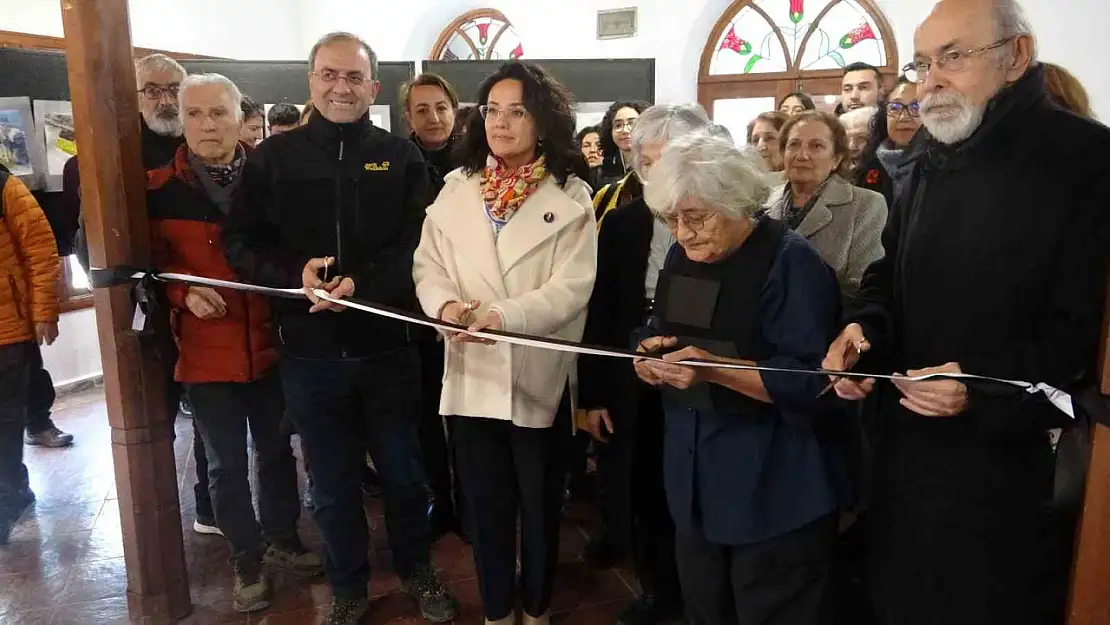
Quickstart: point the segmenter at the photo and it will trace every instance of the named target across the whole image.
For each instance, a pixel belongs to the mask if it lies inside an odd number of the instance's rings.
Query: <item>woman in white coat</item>
[[[571,99],[566,89],[540,67],[512,61],[484,81],[479,90],[480,116],[473,117],[461,147],[462,168],[447,175],[443,191],[429,209],[413,264],[417,294],[425,314],[475,329],[497,329],[580,341],[595,275],[596,255],[595,226],[584,160],[575,147]],[[521,600],[525,624],[547,624],[556,562],[565,469],[559,455],[570,428],[568,378],[574,366],[573,354],[480,341],[463,332],[448,336],[441,413],[454,416],[458,465],[487,623],[513,623],[518,514],[521,528]]]

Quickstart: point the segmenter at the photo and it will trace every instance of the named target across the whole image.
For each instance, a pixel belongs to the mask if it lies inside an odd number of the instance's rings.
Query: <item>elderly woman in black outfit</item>
[[[659,276],[653,312],[638,351],[665,355],[666,363],[640,359],[633,365],[641,381],[662,388],[667,428],[664,457],[666,494],[677,529],[677,562],[690,625],[804,625],[821,623],[827,616],[826,597],[842,492],[839,465],[821,435],[827,413],[819,396],[827,380],[819,377],[777,372],[693,367],[675,363],[692,359],[805,370],[820,366],[827,338],[836,332],[840,297],[836,278],[808,242],[776,220],[756,217],[770,192],[757,165],[726,142],[698,134],[672,142],[648,175],[644,198],[677,239]]]
[[[608,358],[582,357],[579,361],[579,405],[586,410],[586,426],[598,443],[598,470],[602,488],[601,510],[604,527],[588,543],[594,554],[607,547],[618,552],[631,553],[643,592],[638,600],[617,618],[620,625],[653,625],[681,614],[681,595],[674,556],[674,524],[667,509],[663,486],[662,465],[664,429],[661,398],[657,389],[638,382],[628,365]],[[710,120],[699,104],[655,105],[642,113],[632,135],[633,170],[623,188],[633,190],[628,200],[607,213],[599,226],[597,279],[590,303],[584,340],[588,343],[628,349],[633,332],[644,324],[646,314],[650,314],[659,272],[675,238],[662,222],[656,219],[642,198],[642,182],[670,140],[710,127]]]

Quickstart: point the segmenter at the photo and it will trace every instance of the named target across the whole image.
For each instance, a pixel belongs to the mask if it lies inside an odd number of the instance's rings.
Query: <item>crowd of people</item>
[[[1096,182],[1109,174],[1110,131],[1093,119],[1082,86],[1064,69],[1039,61],[1033,32],[1014,0],[941,0],[915,31],[913,60],[896,77],[862,64],[846,66],[836,112],[820,111],[811,96],[797,91],[749,123],[743,147],[697,105],[615,101],[599,124],[576,131],[572,95],[544,67],[520,61],[507,62],[480,84],[475,108],[462,110],[454,86],[433,73],[416,76],[400,92],[409,139],[375,128],[367,113],[378,92],[378,57],[365,41],[342,31],[322,37],[309,54],[311,100],[304,112],[285,102],[266,112],[223,75],[187,73],[170,58],[156,54],[136,62],[153,261],[160,270],[304,291],[308,300],[276,299],[230,289],[169,282],[160,295],[168,312],[149,341],[166,368],[168,414],[191,413],[198,461],[196,531],[225,537],[235,578],[234,608],[242,613],[264,610],[274,596],[268,570],[327,576],[334,595],[326,624],[354,625],[368,612],[369,542],[363,492],[382,495],[394,569],[425,620],[445,623],[458,616],[458,601],[437,577],[430,545],[453,530],[472,545],[486,625],[550,623],[563,506],[584,481],[600,520],[581,557],[599,569],[630,559],[642,592],[615,620],[619,625],[820,625],[1061,624],[1076,508],[1055,498],[1053,432],[1071,424],[1043,395],[984,386],[943,375],[965,373],[1045,383],[1074,393],[1093,383],[1110,243],[1110,198]],[[21,459],[41,345],[57,337],[59,260],[44,215],[17,179],[2,173],[5,218],[0,224],[0,262],[8,269],[10,292],[0,289],[0,446],[0,544],[33,499]],[[473,333],[500,330],[643,353],[633,361],[491,341]],[[468,331],[433,331],[345,309],[348,296],[422,313]],[[302,505],[309,507],[325,543],[319,555],[304,547],[295,527]],[[821,369],[895,374],[893,381],[798,373]],[[296,433],[309,482],[301,501],[291,440]],[[259,479],[252,495],[248,429]]]

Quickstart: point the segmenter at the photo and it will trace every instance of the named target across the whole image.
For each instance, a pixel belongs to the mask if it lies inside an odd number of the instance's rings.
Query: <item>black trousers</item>
[[[609,443],[598,446],[598,464],[604,495],[601,506],[609,540],[622,552],[631,552],[636,573],[644,592],[655,594],[661,601],[674,605],[681,605],[682,598],[675,557],[675,527],[667,504],[663,474],[663,452],[665,433],[665,422],[661,394],[653,387],[636,381],[627,386],[635,395],[633,409],[637,412],[628,419],[618,419]]]
[[[30,383],[28,402],[28,414],[26,428],[28,434],[37,434],[51,429],[55,427],[50,415],[52,407],[56,398],[56,394],[50,373],[45,369],[40,346],[36,343],[32,343]]]
[[[420,407],[420,366],[415,347],[368,359],[322,360],[283,358],[280,368],[288,415],[296,427],[307,455],[311,458],[315,501],[314,516],[324,540],[324,563],[335,597],[358,600],[367,596],[370,575],[368,530],[360,484],[366,453],[370,453],[384,488],[385,518],[395,571],[403,578],[430,562],[426,488],[417,431]]]
[[[547,428],[523,428],[503,420],[455,416],[455,436],[463,495],[467,499],[468,529],[472,542],[486,619],[499,620],[511,614],[516,584],[517,524],[519,516],[522,607],[527,614],[537,617],[545,614],[550,606],[557,560],[564,483],[566,472],[563,457],[568,445],[570,433],[569,397],[563,398],[554,426]]]
[[[675,552],[675,526],[667,503],[663,475],[665,420],[661,395],[658,389],[645,384],[638,384],[638,409],[632,465],[631,493],[632,497],[632,541],[634,565],[643,590],[656,595],[657,599],[671,605],[681,605],[682,597]]]
[[[732,546],[710,543],[699,533],[677,532],[676,551],[689,625],[825,625],[831,622],[829,599],[830,572],[837,531],[837,515],[833,514],[817,520],[784,535],[752,545]]]
[[[251,383],[210,383],[189,385],[188,390],[194,411],[194,422],[207,452],[210,495],[214,504],[215,520],[230,544],[233,565],[259,563],[266,543],[288,544],[296,538],[296,523],[300,513],[300,503],[296,484],[295,461],[290,444],[290,437],[281,430],[284,407],[279,377],[275,373]],[[249,479],[247,433],[249,426],[258,472],[260,525],[256,519]]]
[[[0,406],[0,516],[5,519],[15,515],[22,509],[28,484],[27,469],[23,462],[23,437],[27,416],[29,391],[34,354],[38,346],[31,341],[0,346]]]
[[[444,513],[455,515],[460,507],[460,499],[454,474],[454,451],[451,444],[451,431],[453,427],[452,419],[442,417],[439,410],[444,369],[444,345],[433,338],[423,337],[418,343],[421,365],[421,393],[422,403],[419,436],[427,483],[435,498],[435,505]]]

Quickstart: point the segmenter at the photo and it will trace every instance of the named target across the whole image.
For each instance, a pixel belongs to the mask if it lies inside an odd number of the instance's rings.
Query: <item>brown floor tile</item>
[[[50,609],[5,614],[0,619],[5,625],[50,625],[56,612],[56,608],[48,608]]]
[[[123,597],[126,590],[127,580],[123,557],[86,563],[74,568],[59,602],[64,604],[94,601],[102,599]]]
[[[95,623],[99,625],[126,625],[129,621],[126,597],[119,596],[71,605],[63,606],[58,608],[50,625],[82,625]]]

